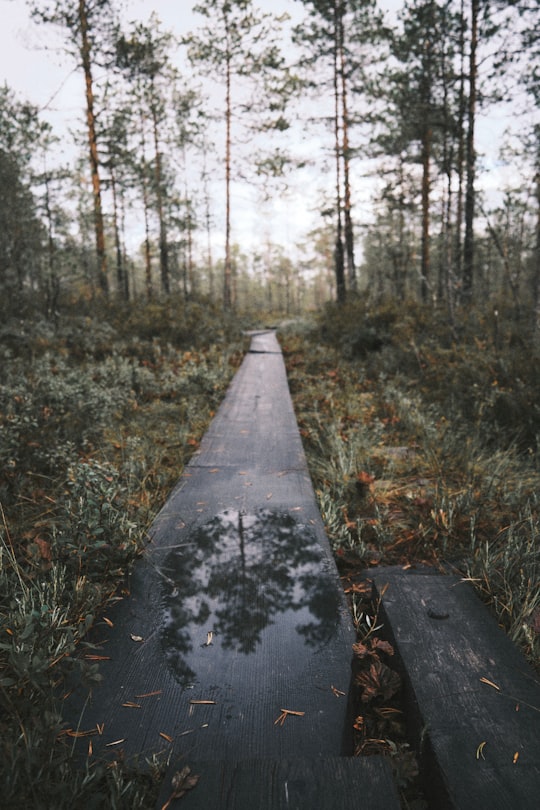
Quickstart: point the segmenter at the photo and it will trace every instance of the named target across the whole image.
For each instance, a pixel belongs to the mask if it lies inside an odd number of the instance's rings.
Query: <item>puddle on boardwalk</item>
[[[261,651],[272,654],[265,646],[294,644],[294,654],[300,656],[308,649],[313,652],[325,646],[335,632],[338,620],[338,596],[325,565],[322,551],[311,527],[298,523],[290,515],[264,510],[248,515],[229,509],[194,531],[185,546],[170,553],[163,563],[163,624],[161,640],[165,657],[177,678],[186,686],[196,683],[209,665],[208,655],[211,651],[214,669],[231,658],[231,651],[236,662]]]

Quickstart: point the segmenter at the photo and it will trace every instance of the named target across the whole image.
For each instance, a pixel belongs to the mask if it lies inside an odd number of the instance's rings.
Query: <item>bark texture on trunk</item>
[[[105,242],[104,223],[102,205],[101,186],[94,106],[93,82],[91,64],[91,50],[86,0],[79,0],[78,11],[81,38],[80,47],[82,64],[85,80],[87,125],[93,199],[94,224],[96,247],[98,286],[104,294],[108,296],[109,288]]]
[[[477,60],[478,30],[479,0],[471,0],[471,23],[469,69],[469,94],[467,114],[466,163],[465,221],[465,231],[463,257],[463,294],[465,301],[470,300],[472,296],[474,273],[474,229],[475,207],[475,181],[476,165],[475,142],[475,127],[477,88]]]

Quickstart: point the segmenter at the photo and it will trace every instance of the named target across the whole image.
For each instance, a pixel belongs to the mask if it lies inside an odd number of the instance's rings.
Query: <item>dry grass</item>
[[[428,371],[424,373],[417,359],[428,351],[419,347],[419,336],[411,335],[408,346],[403,343],[403,325],[399,325],[400,344],[393,352],[390,334],[388,347],[353,357],[340,346],[321,345],[321,327],[306,337],[287,334],[284,341],[293,398],[319,502],[338,560],[344,567],[380,564],[426,564],[443,569],[449,566],[473,580],[482,598],[490,605],[502,625],[537,667],[540,660],[540,476],[536,444],[523,445],[523,432],[510,436],[508,425],[490,434],[485,424],[478,427],[489,406],[478,392],[474,410],[465,419],[462,409],[476,361],[483,370],[497,363],[509,367],[511,362],[500,354],[487,358],[488,347],[473,345],[452,350],[450,372],[445,365],[449,357],[447,348],[437,349],[436,341],[430,336]],[[519,384],[521,402],[531,396],[521,378]],[[483,371],[478,371],[479,389],[484,390]],[[513,389],[507,376],[507,394]]]

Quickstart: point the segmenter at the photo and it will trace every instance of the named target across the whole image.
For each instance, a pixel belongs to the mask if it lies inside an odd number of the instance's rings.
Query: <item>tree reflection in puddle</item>
[[[185,684],[197,679],[198,664],[201,660],[201,648],[214,646],[248,656],[256,652],[269,638],[270,628],[278,623],[280,635],[294,633],[295,644],[315,649],[324,646],[335,632],[338,619],[338,596],[322,550],[311,527],[300,523],[288,514],[263,509],[252,515],[228,509],[194,531],[186,546],[170,553],[165,560],[162,570],[164,619],[162,641],[165,658],[177,677]]]

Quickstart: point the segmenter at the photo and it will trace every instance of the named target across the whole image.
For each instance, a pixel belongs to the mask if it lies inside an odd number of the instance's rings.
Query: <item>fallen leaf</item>
[[[360,659],[363,659],[373,654],[368,645],[361,642],[358,642],[352,645],[353,652],[356,657]]]
[[[346,587],[344,590],[345,593],[352,593],[365,595],[370,596],[372,592],[372,585],[371,581],[365,581],[367,582],[354,583],[351,585]]]
[[[358,642],[352,645],[354,655],[362,660],[370,656],[373,657],[378,658],[378,653],[381,652],[385,653],[390,656],[394,655],[394,650],[392,646],[389,642],[382,640],[375,636],[374,636],[365,642]]]
[[[390,656],[394,656],[394,649],[392,645],[388,642],[380,639],[374,636],[371,640],[371,644],[372,648],[383,652]]]
[[[200,777],[199,775],[192,775],[190,767],[186,765],[182,770],[175,773],[172,779],[172,793],[167,802],[163,805],[162,810],[167,810],[174,799],[180,799],[190,790],[196,787],[199,781]]]
[[[171,743],[173,742],[173,738],[167,734],[163,732],[160,732],[159,735],[161,737],[167,741]]]
[[[390,699],[399,689],[401,685],[401,680],[399,675],[379,660],[375,660],[371,664],[368,670],[360,672],[356,677],[356,684],[363,690],[361,698],[363,703],[367,703],[378,696],[382,696],[384,700]]]
[[[51,562],[52,556],[51,550],[51,546],[49,542],[39,537],[35,537],[34,542],[38,548],[41,558],[46,562]]]

